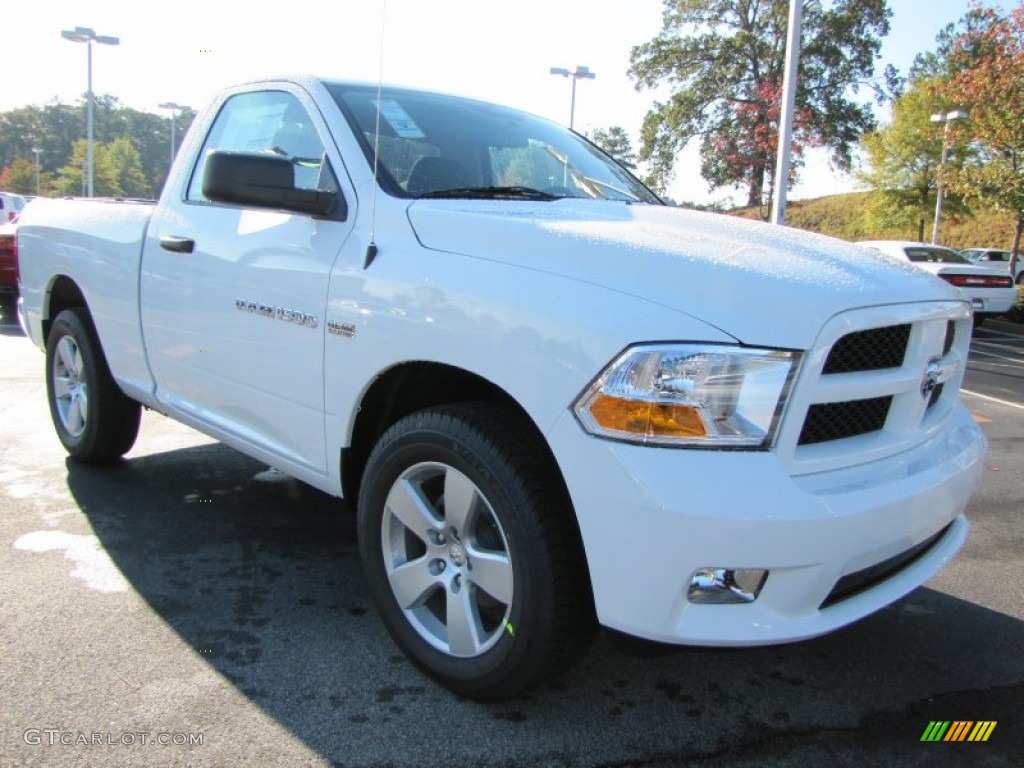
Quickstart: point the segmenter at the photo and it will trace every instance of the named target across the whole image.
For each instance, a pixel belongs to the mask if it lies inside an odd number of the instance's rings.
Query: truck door
[[[291,159],[297,187],[341,192],[351,207],[354,197],[349,188],[341,189],[331,156],[338,157],[321,114],[303,91],[282,85],[282,89],[242,92],[227,98],[212,123],[187,180],[178,175],[180,193],[166,194],[150,227],[144,249],[140,289],[144,335],[159,401],[181,418],[231,443],[243,442],[287,461],[299,472],[325,473],[324,380],[325,305],[331,268],[351,230],[352,210],[345,221],[317,218],[311,215],[217,203],[203,199],[202,180],[206,154],[212,150],[266,151]]]

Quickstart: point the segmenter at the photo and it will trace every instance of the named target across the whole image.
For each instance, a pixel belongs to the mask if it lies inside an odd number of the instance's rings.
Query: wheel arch
[[[48,338],[53,320],[64,310],[76,307],[83,307],[91,318],[91,311],[83,293],[77,283],[72,278],[62,274],[55,277],[48,288],[42,311],[42,331],[44,345]]]
[[[367,388],[358,404],[350,438],[341,455],[341,479],[344,498],[357,499],[363,470],[373,446],[389,427],[402,418],[416,411],[437,406],[470,401],[500,403],[512,408],[531,433],[556,472],[563,489],[565,481],[544,435],[521,404],[503,388],[479,375],[453,365],[424,361],[412,361],[396,365],[380,373]]]
[[[348,446],[343,448],[340,459],[341,486],[344,498],[354,502],[358,497],[364,469],[374,445],[389,427],[405,416],[422,409],[462,402],[487,402],[505,406],[518,418],[537,448],[538,454],[549,466],[573,529],[580,556],[587,562],[578,520],[564,476],[546,437],[523,406],[503,388],[485,378],[464,369],[441,363],[417,361],[397,365],[381,373],[366,390],[358,406]],[[589,566],[585,570],[589,586]]]

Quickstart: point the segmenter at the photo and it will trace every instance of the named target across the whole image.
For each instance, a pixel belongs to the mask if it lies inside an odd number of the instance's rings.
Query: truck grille
[[[891,306],[850,311],[834,318],[822,329],[816,346],[805,355],[776,444],[776,452],[789,462],[793,474],[804,474],[860,464],[890,456],[924,441],[951,414],[966,363],[970,324],[968,309],[959,302],[937,302],[923,305]]]
[[[836,440],[877,431],[883,428],[893,399],[891,396],[873,398],[836,403],[816,404],[809,409],[799,440],[799,445],[805,445]]]
[[[911,329],[911,324],[902,324],[851,333],[844,336],[833,346],[823,369],[823,374],[829,374],[875,370],[897,367],[903,364]]]
[[[951,350],[955,341],[956,325],[953,321],[947,321],[946,333],[943,348],[943,356],[947,355]]]

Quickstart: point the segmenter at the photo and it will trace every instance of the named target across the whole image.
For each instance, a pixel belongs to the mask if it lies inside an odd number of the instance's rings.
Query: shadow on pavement
[[[68,485],[109,555],[152,610],[241,692],[333,765],[757,765],[784,759],[821,764],[842,754],[849,764],[935,765],[939,749],[952,765],[970,749],[971,765],[1007,765],[1024,753],[1024,725],[1020,705],[1024,675],[1024,634],[1022,621],[928,589],[842,632],[798,645],[731,651],[689,650],[644,660],[623,655],[603,636],[571,674],[528,696],[500,704],[482,705],[458,699],[419,674],[396,649],[378,621],[360,575],[353,514],[341,502],[286,478],[218,443],[131,459],[104,470],[68,462]],[[934,745],[919,742],[926,725],[932,720],[998,720],[992,739],[986,744]]]
[[[25,335],[16,321],[13,324],[5,322],[0,322],[0,335],[11,337],[24,337]]]

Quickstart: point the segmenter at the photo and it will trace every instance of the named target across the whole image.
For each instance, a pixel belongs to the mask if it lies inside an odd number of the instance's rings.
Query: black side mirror
[[[344,220],[347,213],[343,198],[337,193],[325,191],[297,189],[294,182],[294,169],[290,160],[271,154],[224,151],[213,151],[207,155],[202,184],[203,195],[211,201],[266,208],[279,209]]]

